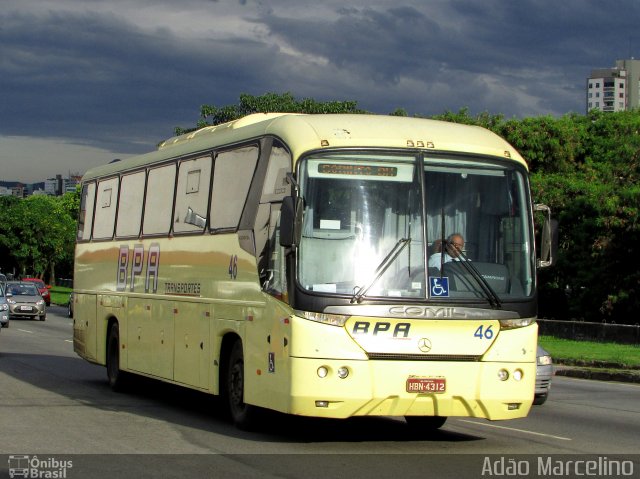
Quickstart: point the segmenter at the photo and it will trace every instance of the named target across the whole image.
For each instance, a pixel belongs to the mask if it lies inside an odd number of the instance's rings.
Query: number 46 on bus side
[[[237,267],[238,259],[237,255],[232,255],[230,259],[228,273],[231,279],[235,280],[237,276]]]
[[[489,340],[493,338],[494,336],[494,332],[492,328],[492,324],[487,327],[483,326],[485,325],[480,325],[476,330],[474,334],[474,337],[476,337],[480,339],[485,339]]]

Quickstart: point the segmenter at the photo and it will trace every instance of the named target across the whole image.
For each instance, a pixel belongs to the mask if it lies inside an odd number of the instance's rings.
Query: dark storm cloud
[[[445,97],[425,98],[419,105],[411,104],[426,109],[423,113],[436,113],[446,109],[467,106],[476,111],[487,110],[513,115],[557,114],[584,110],[583,90],[584,80],[592,68],[612,66],[614,61],[627,55],[628,34],[639,40],[636,23],[640,15],[640,3],[632,0],[612,3],[578,0],[558,2],[463,1],[450,2],[416,2],[413,6],[391,7],[350,7],[338,9],[339,17],[335,20],[320,17],[301,20],[276,14],[261,17],[259,21],[267,25],[273,34],[282,37],[302,52],[327,58],[330,64],[340,69],[352,69],[393,89],[402,78],[423,82],[425,95],[436,90],[429,85],[441,85],[436,91],[448,93]],[[510,88],[516,96],[511,98],[506,94],[501,98],[498,91],[500,84]],[[384,100],[368,101],[382,108]],[[389,97],[403,98],[401,92]],[[485,81],[491,79],[493,90]],[[534,98],[538,106],[530,103]]]
[[[637,0],[606,2],[599,0],[484,0],[328,1],[294,0],[181,0],[112,0],[108,10],[102,2],[81,2],[73,0],[7,0],[0,13],[0,138],[49,139],[105,149],[104,154],[145,152],[172,133],[175,126],[195,126],[201,104],[227,105],[236,103],[241,93],[291,92],[296,96],[327,100],[356,100],[361,108],[381,114],[403,107],[411,114],[431,115],[467,107],[473,114],[484,111],[509,116],[561,115],[569,111],[584,112],[584,83],[592,68],[613,67],[615,60],[640,55],[640,36],[637,32],[640,4]],[[24,162],[38,154],[20,152],[16,139],[13,152],[0,151],[0,164]]]
[[[170,135],[173,125],[189,126],[195,124],[200,104],[210,102],[231,103],[237,100],[238,89],[253,87],[255,70],[268,71],[269,63],[265,59],[274,56],[274,48],[245,38],[229,41],[191,40],[179,39],[166,29],[144,32],[120,18],[109,15],[88,14],[78,15],[49,13],[41,16],[27,15],[0,15],[0,41],[2,52],[0,73],[3,96],[3,106],[0,112],[1,133],[5,135],[88,137],[93,144],[105,147],[148,140],[148,135]]]

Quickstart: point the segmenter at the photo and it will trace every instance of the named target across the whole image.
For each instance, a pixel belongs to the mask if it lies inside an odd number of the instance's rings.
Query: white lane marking
[[[507,430],[519,432],[527,434],[552,438],[560,440],[571,441],[572,439],[570,438],[558,436],[531,431],[514,428],[502,426],[491,424],[481,423],[473,421],[468,420],[458,419],[458,421],[486,427],[490,427]]]
[[[33,334],[33,331],[21,329],[18,329],[18,331],[24,332],[28,333]]]
[[[72,343],[73,343],[73,341],[68,339],[66,339],[65,342]]]

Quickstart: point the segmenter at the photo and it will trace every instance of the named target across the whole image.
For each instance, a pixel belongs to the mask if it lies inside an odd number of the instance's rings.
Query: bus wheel
[[[427,432],[436,430],[443,426],[447,419],[447,417],[437,416],[405,416],[405,419],[409,427],[413,430],[417,432]]]
[[[237,340],[234,344],[229,357],[227,374],[226,375],[226,391],[228,406],[231,418],[237,427],[244,430],[253,430],[257,424],[258,408],[254,406],[244,403],[244,387],[245,381],[243,351],[241,341]]]
[[[126,378],[127,374],[120,370],[119,353],[120,353],[119,330],[118,322],[111,325],[107,342],[106,361],[108,381],[110,386],[113,391],[120,392],[125,389]]]

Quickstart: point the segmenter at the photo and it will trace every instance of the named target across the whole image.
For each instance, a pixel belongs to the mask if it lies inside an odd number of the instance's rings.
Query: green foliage
[[[220,124],[235,120],[254,113],[268,113],[272,112],[291,113],[325,114],[346,113],[364,113],[364,111],[357,108],[357,101],[332,101],[320,102],[310,98],[296,99],[291,93],[287,92],[282,94],[274,93],[269,93],[259,96],[255,96],[247,94],[241,94],[239,104],[220,107],[213,105],[201,105],[200,119],[197,124],[197,128]],[[189,128],[176,127],[175,134],[179,135],[194,130]]]
[[[62,197],[52,197],[44,195],[35,195],[23,200],[13,197],[0,197],[0,248],[6,256],[11,259],[11,263],[5,262],[3,269],[10,272],[15,266],[19,275],[32,275],[42,278],[49,276],[50,282],[55,282],[55,265],[66,265],[67,269],[73,261],[77,212],[73,215],[79,200],[76,200],[77,193],[69,193]]]
[[[569,317],[591,321],[613,321],[627,324],[636,322],[640,306],[640,248],[640,227],[638,221],[640,203],[639,168],[640,144],[640,111],[614,113],[593,112],[584,117],[568,116],[556,120],[557,125],[547,129],[550,137],[545,141],[540,141],[531,179],[533,193],[536,199],[551,206],[560,225],[559,231],[560,247],[558,263],[554,270],[541,275],[543,289],[567,292],[567,310]],[[524,155],[531,151],[531,145],[527,143]],[[529,119],[527,124],[531,124],[535,119]]]

